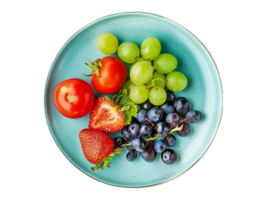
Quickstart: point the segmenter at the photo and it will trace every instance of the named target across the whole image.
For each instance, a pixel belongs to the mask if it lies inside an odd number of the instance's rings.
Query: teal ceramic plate
[[[142,187],[154,185],[166,182],[177,177],[186,171],[196,163],[205,153],[214,138],[220,122],[222,113],[222,90],[221,83],[218,71],[213,59],[202,43],[191,33],[187,29],[172,21],[163,17],[154,14],[135,12],[129,13],[119,13],[107,16],[97,20],[85,26],[71,37],[62,48],[56,57],[49,72],[47,79],[44,97],[44,104],[47,123],[53,138],[60,149],[70,162],[87,175],[99,181],[112,185],[124,187]],[[139,47],[144,39],[152,36],[158,38],[162,45],[162,53],[168,53],[172,54],[177,58],[179,63],[176,70],[185,74],[188,79],[188,85],[186,89],[181,92],[176,93],[176,97],[183,96],[188,98],[192,105],[192,108],[201,111],[204,115],[204,119],[198,123],[192,124],[193,133],[188,136],[180,138],[176,134],[177,141],[177,145],[173,148],[181,157],[180,161],[172,165],[166,165],[162,162],[159,154],[154,162],[150,163],[145,162],[140,156],[136,161],[131,163],[126,160],[127,149],[123,150],[122,154],[115,156],[112,161],[112,165],[110,169],[106,168],[95,172],[91,171],[92,165],[84,157],[79,140],[79,131],[84,128],[88,128],[89,115],[79,119],[69,119],[60,114],[56,108],[53,101],[53,93],[55,88],[60,82],[70,78],[80,78],[90,83],[90,79],[82,75],[88,74],[92,71],[83,63],[106,56],[97,49],[96,40],[99,35],[104,32],[108,32],[117,36],[119,43],[130,41],[136,43]],[[111,137],[115,137],[120,135],[120,133],[112,133]],[[95,91],[96,99],[100,94]],[[128,69],[131,65],[127,65]]]

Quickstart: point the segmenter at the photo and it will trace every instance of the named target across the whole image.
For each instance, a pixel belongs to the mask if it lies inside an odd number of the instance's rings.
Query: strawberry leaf
[[[125,106],[121,108],[121,112],[123,112],[129,110],[131,108],[128,104],[128,106]]]
[[[127,103],[131,102],[130,96],[125,97],[127,98],[121,98],[120,103],[118,103],[122,106],[120,107],[125,107],[123,106],[127,105]]]
[[[114,156],[114,153],[112,153],[108,156]]]
[[[132,117],[137,117],[137,113],[138,109],[136,105],[132,102],[130,102],[124,107],[130,106],[130,109],[128,110],[124,113],[123,112],[124,116],[125,123],[126,125],[130,124]]]
[[[103,166],[104,162],[100,161],[101,162],[97,163],[95,167],[91,167],[92,171],[97,171],[98,170]]]
[[[111,162],[106,158],[102,159],[104,160],[104,165],[109,168],[110,168]]]
[[[106,96],[105,95],[106,100],[112,103],[113,103],[112,99],[110,97]]]
[[[113,153],[118,154],[122,153],[122,149],[120,148],[115,148],[113,151]]]

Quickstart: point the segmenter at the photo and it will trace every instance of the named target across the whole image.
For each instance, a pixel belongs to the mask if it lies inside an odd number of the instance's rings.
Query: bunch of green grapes
[[[138,104],[144,103],[148,99],[152,104],[157,106],[161,105],[166,101],[167,95],[165,89],[165,85],[170,90],[176,92],[183,90],[187,85],[187,79],[185,75],[179,72],[173,70],[175,70],[178,64],[177,60],[173,55],[166,53],[161,54],[161,43],[157,38],[153,37],[146,38],[141,45],[140,50],[137,45],[131,42],[124,42],[118,46],[118,42],[117,38],[113,35],[109,33],[104,33],[99,36],[97,40],[97,45],[100,50],[104,53],[109,55],[114,53],[117,51],[119,58],[123,61],[127,63],[132,64],[129,74],[130,78],[124,85],[122,89],[127,89],[128,92],[132,101]]]

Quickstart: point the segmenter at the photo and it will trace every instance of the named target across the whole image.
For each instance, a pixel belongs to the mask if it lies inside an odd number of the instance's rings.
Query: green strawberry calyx
[[[117,108],[117,111],[123,114],[125,123],[127,125],[129,125],[131,121],[132,117],[137,117],[137,115],[138,109],[136,104],[131,101],[130,97],[127,93],[127,91],[125,88],[124,90],[120,90],[117,94],[112,97],[112,100],[110,97],[106,96],[105,97],[108,101],[112,103],[112,106]]]
[[[91,167],[92,171],[96,171],[100,169],[101,167],[102,171],[104,169],[104,165],[109,168],[110,168],[110,167],[112,163],[110,161],[115,154],[119,154],[123,151],[122,150],[121,148],[115,148],[110,155],[104,158],[103,161],[101,161],[98,163],[93,167]]]

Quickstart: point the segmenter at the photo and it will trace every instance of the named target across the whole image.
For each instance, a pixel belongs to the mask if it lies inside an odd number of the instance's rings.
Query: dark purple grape
[[[182,126],[183,124],[183,127],[181,131],[177,131],[177,133],[178,135],[184,137],[182,136],[187,136],[191,131],[190,125],[188,123],[184,122],[179,126]]]
[[[146,146],[146,145],[145,141],[141,138],[134,138],[132,141],[132,145],[135,150],[139,152],[143,152],[145,150]]]
[[[154,150],[158,153],[159,153],[163,152],[166,148],[166,144],[164,140],[159,140],[155,142],[154,146]]]
[[[169,165],[172,164],[177,161],[178,156],[177,155],[175,151],[171,149],[167,149],[161,154],[161,158],[164,163]]]
[[[147,122],[141,123],[140,127],[139,132],[143,137],[146,137],[151,135],[153,130],[151,129],[153,129],[151,123],[150,123],[146,121]]]
[[[164,135],[168,133],[170,130],[170,125],[164,122],[159,122],[158,124],[157,122],[156,129],[157,133]]]
[[[128,129],[128,126],[125,126],[121,131],[122,136],[126,138],[131,138],[131,134]]]
[[[176,113],[169,113],[166,117],[166,121],[165,119],[166,123],[167,123],[173,127],[171,128],[175,128],[178,124],[180,120],[180,118],[178,114]]]
[[[127,153],[126,157],[129,162],[134,162],[132,161],[136,160],[137,156],[137,152],[135,151],[131,151]]]
[[[160,106],[160,109],[163,110],[164,115],[166,115],[170,113],[174,113],[175,111],[171,104],[162,104],[164,105]]]
[[[147,111],[154,107],[154,105],[152,105],[149,101],[148,99],[147,101],[140,105],[141,108],[147,110]]]
[[[114,138],[115,147],[123,148],[122,147],[122,145],[125,144],[125,139],[124,138],[119,136],[119,137]]]
[[[167,98],[165,103],[170,103],[171,105],[174,101],[176,97],[174,92],[169,90],[167,92],[166,90]]]
[[[154,161],[157,155],[157,153],[154,149],[153,146],[148,146],[144,151],[140,153],[140,155],[145,161],[150,162]]]
[[[139,129],[140,127],[138,123],[131,123],[128,127],[128,131],[129,131],[132,137],[137,137],[139,134]]]
[[[169,133],[166,137],[165,135],[165,139],[164,139],[166,144],[168,147],[172,147],[175,146],[176,142],[176,139],[174,135],[170,134]]]
[[[130,146],[126,146],[128,150],[129,151],[135,150],[134,149],[132,145],[132,140],[132,139],[129,140],[125,143],[127,144],[131,144]]]
[[[189,111],[185,116],[185,119],[188,121],[186,122],[194,123],[200,121],[202,119],[202,115],[201,112],[194,110],[193,111]]]
[[[140,122],[145,122],[145,118],[147,118],[147,110],[143,109],[139,110],[139,111],[137,115],[137,120]]]
[[[153,122],[158,122],[162,119],[163,115],[163,111],[158,107],[155,107],[151,109],[148,111],[148,119]]]
[[[189,106],[189,101],[184,97],[180,97],[176,99],[173,104],[173,109],[174,107],[176,111],[179,115],[180,116],[182,117],[186,115],[186,114],[189,110],[190,104]]]

